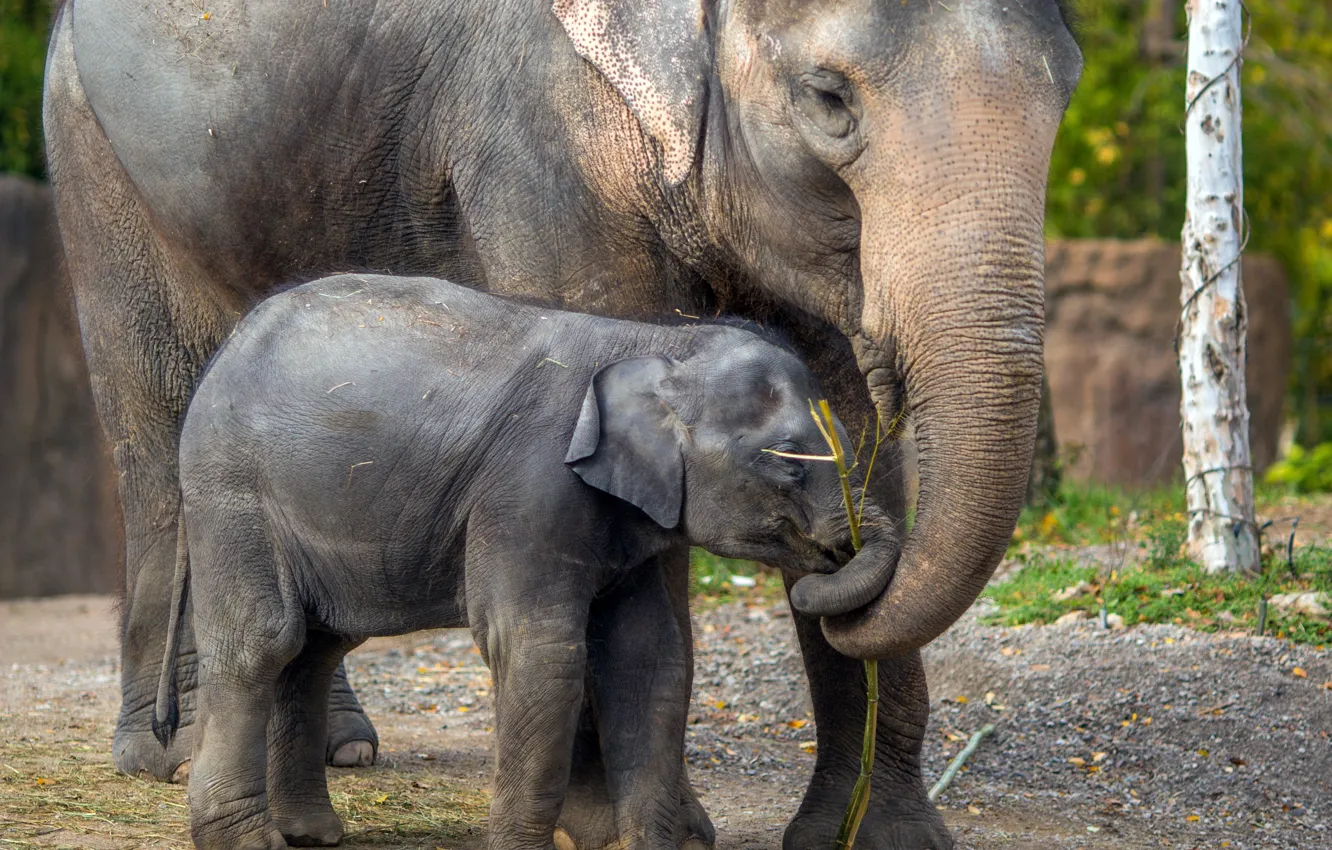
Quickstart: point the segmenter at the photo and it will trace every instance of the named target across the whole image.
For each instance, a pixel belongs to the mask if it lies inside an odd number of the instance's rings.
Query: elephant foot
[[[855,841],[856,850],[953,850],[955,843],[940,814],[918,788],[884,788],[874,784],[872,788],[868,810],[863,819]],[[810,791],[786,831],[783,840],[783,850],[826,850],[833,847],[853,783],[845,783],[845,788],[825,788],[820,792]]]
[[[582,846],[575,843],[568,833],[561,827],[557,827],[554,836],[554,845],[557,850],[585,850]],[[713,843],[697,837],[690,837],[678,845],[678,850],[713,850]],[[623,844],[617,841],[611,844],[601,845],[606,850],[618,850]]]
[[[196,850],[285,850],[289,845],[279,830],[270,824],[267,828],[240,836],[220,835],[211,832],[205,833],[195,832],[193,837]]]
[[[163,748],[151,730],[129,728],[123,716],[113,737],[113,758],[116,769],[127,775],[154,778],[159,780],[184,784],[188,781],[193,743],[192,727],[183,727],[178,730],[169,747]]]
[[[344,832],[344,827],[339,817],[331,811],[325,811],[300,816],[280,825],[280,831],[288,846],[303,847],[323,847],[336,846],[341,842]]]
[[[374,764],[379,743],[376,731],[361,707],[347,681],[341,664],[336,674],[329,700],[326,757],[327,764],[340,767],[368,767]]]
[[[680,839],[679,850],[712,850],[716,840],[715,828],[687,779],[681,778],[681,808],[677,835]]]
[[[556,850],[620,850],[624,844],[615,826],[613,806],[603,793],[590,793],[588,789],[571,786],[562,809],[554,840]],[[713,850],[715,842],[715,828],[688,783],[682,780],[680,805],[676,830],[676,850]]]

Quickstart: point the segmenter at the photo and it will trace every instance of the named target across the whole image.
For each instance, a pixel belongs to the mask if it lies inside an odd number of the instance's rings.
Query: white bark
[[[1259,546],[1254,511],[1245,382],[1246,309],[1240,276],[1242,211],[1241,112],[1238,57],[1242,39],[1242,10],[1240,0],[1188,0],[1189,26],[1186,104],[1194,104],[1186,117],[1188,180],[1181,277],[1183,313],[1179,338],[1183,456],[1189,517],[1189,551],[1210,572],[1259,569]]]

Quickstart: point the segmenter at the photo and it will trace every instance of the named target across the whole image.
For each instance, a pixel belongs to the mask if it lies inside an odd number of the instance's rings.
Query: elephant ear
[[[669,529],[678,526],[683,498],[683,442],[687,431],[670,400],[669,381],[679,365],[666,357],[638,357],[618,361],[598,371],[590,383],[565,461],[585,483],[637,506],[662,527]]]
[[[705,105],[710,51],[704,32],[703,0],[553,0],[553,10],[580,55],[597,68],[610,82],[636,116],[646,133],[662,146],[664,175],[671,185],[679,184],[687,175],[695,159]]]

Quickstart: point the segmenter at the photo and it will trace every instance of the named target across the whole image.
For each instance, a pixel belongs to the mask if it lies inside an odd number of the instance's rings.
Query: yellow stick
[[[860,771],[836,838],[835,850],[852,850],[857,832],[868,806],[877,732],[877,706],[879,698],[878,688],[877,661],[871,660],[864,662],[867,686],[867,711],[862,746]],[[853,502],[845,454],[839,440],[830,406],[826,400],[820,400],[817,414],[811,402],[811,413],[822,435],[828,444],[839,473],[846,512],[854,549],[859,552],[862,547],[860,531],[860,515]],[[879,436],[876,432],[876,454]]]

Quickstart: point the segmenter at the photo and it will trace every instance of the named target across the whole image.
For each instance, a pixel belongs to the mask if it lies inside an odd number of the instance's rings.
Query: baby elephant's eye
[[[766,448],[762,453],[763,458],[767,461],[766,465],[773,469],[779,474],[794,480],[802,480],[805,472],[804,458],[798,456],[804,454],[800,447],[788,442],[782,441]]]

